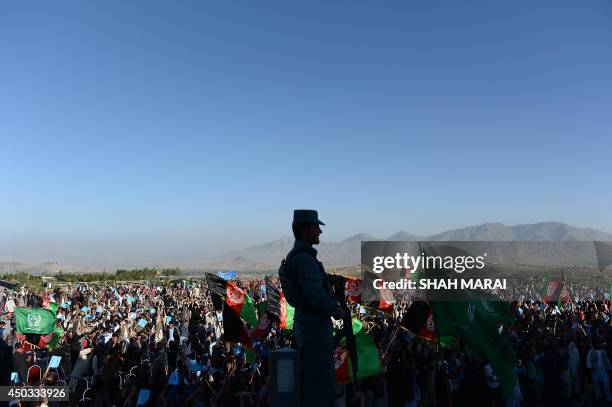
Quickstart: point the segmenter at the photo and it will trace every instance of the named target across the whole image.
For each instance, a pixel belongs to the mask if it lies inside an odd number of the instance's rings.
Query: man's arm
[[[303,299],[308,310],[316,311],[328,316],[332,316],[336,318],[341,318],[343,314],[342,310],[338,304],[323,290],[322,274],[316,261],[313,257],[307,254],[298,254],[291,260],[294,262],[295,270],[300,278],[300,282],[302,286]]]

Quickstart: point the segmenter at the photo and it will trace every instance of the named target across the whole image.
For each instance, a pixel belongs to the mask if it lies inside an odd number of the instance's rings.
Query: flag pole
[[[389,349],[391,344],[395,338],[396,335],[400,327],[399,323],[396,328],[395,328],[392,336],[385,350],[384,355],[383,364],[384,366],[387,359]]]

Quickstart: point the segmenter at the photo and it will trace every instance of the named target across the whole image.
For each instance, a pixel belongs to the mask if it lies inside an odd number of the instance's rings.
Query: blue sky
[[[383,237],[404,230],[422,235],[492,221],[514,224],[553,220],[612,231],[610,174],[612,143],[612,4],[608,1],[307,1],[79,1],[3,2],[0,6],[0,197],[0,258],[43,259],[51,257],[94,264],[203,257],[289,235],[292,208],[318,208],[325,223],[324,240],[340,240],[360,231]]]

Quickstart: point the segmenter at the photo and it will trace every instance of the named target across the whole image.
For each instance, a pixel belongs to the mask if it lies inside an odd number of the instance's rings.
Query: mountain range
[[[542,222],[540,223],[510,226],[499,223],[491,223],[450,230],[428,236],[421,236],[402,231],[387,237],[375,237],[366,233],[360,233],[338,242],[322,242],[316,247],[319,253],[318,259],[322,260],[328,270],[337,269],[347,269],[349,273],[359,269],[353,266],[359,265],[361,256],[361,242],[377,240],[414,241],[596,241],[612,241],[612,235],[597,229],[579,228],[558,222]],[[202,271],[235,270],[241,272],[257,274],[261,272],[276,271],[281,261],[293,246],[294,237],[282,237],[270,242],[227,253],[214,257],[174,262],[156,262],[154,267],[177,267],[191,275],[199,275]],[[48,273],[52,274],[60,270],[71,272],[79,272],[102,271],[102,269],[76,265],[60,264],[52,266],[43,266],[32,264],[25,264],[17,270],[33,274]],[[0,273],[13,272],[12,267],[0,267]],[[117,266],[108,270],[112,272],[116,268],[134,268]]]
[[[360,263],[361,241],[384,240],[409,241],[417,240],[426,241],[591,241],[595,240],[606,241],[612,241],[612,235],[599,230],[586,228],[578,228],[559,222],[543,222],[539,223],[510,226],[499,223],[487,223],[480,225],[451,230],[428,236],[420,236],[401,231],[385,239],[376,238],[366,233],[360,233],[339,242],[322,242],[316,247],[319,253],[319,258],[325,264],[327,268],[352,266]],[[273,270],[277,268],[281,261],[291,248],[294,241],[293,237],[283,237],[271,242],[224,254],[201,262],[181,265],[185,269],[214,270],[263,271]]]

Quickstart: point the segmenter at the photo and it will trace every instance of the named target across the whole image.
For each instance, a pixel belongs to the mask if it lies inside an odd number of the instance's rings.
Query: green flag
[[[64,331],[60,326],[56,326],[51,342],[49,342],[48,347],[52,350],[56,348],[59,343],[60,339],[64,336]]]
[[[284,330],[293,330],[294,319],[295,311],[294,307],[289,304],[286,300],[283,295],[281,295],[280,306],[280,328]]]
[[[514,351],[508,342],[499,333],[496,328],[494,315],[498,315],[491,312],[478,301],[468,301],[464,302],[431,302],[433,311],[435,327],[439,337],[458,337],[473,352],[490,362],[500,383],[504,393],[508,396],[513,396],[517,380],[516,365],[516,357]]]
[[[40,308],[16,308],[15,313],[17,332],[21,333],[48,334],[55,330],[56,318],[54,314],[48,310]]]
[[[246,358],[246,363],[251,364],[252,364],[256,363],[257,357],[256,359],[256,354],[255,350],[251,347],[245,346],[243,343],[243,350],[245,354]]]
[[[53,302],[49,302],[49,306],[48,310],[52,312],[55,316],[56,315],[58,310],[59,306],[57,303]]]
[[[377,348],[373,340],[368,334],[363,331],[362,324],[358,319],[353,319],[352,322],[353,333],[355,337],[358,359],[357,379],[360,380],[367,377],[376,376],[380,373],[381,366]],[[344,337],[334,353],[336,369],[336,382],[341,383],[354,380],[350,358],[346,346],[346,340]]]
[[[256,308],[258,319],[261,319],[262,315],[266,313],[267,307],[267,301],[262,301],[255,305]]]
[[[474,305],[479,311],[479,312],[489,320],[496,323],[501,322],[511,323],[515,322],[515,317],[512,311],[512,304],[508,302],[500,301],[495,301],[482,300],[478,301],[471,301]]]
[[[246,321],[250,324],[252,328],[256,327],[258,323],[258,319],[257,319],[255,307],[252,299],[249,295],[245,293],[245,300],[243,305],[241,308],[240,317]]]
[[[477,292],[470,290],[462,290],[457,292],[455,298],[460,301],[431,301],[435,328],[442,347],[450,347],[455,339],[460,339],[472,352],[490,362],[503,390],[504,394],[509,397],[514,398],[514,389],[517,382],[517,360],[513,349],[508,341],[498,333],[496,324],[500,322],[512,322],[516,319],[512,313],[510,303],[492,300],[478,299]],[[441,278],[452,273],[448,270],[435,270]],[[424,255],[426,251],[419,245]]]

